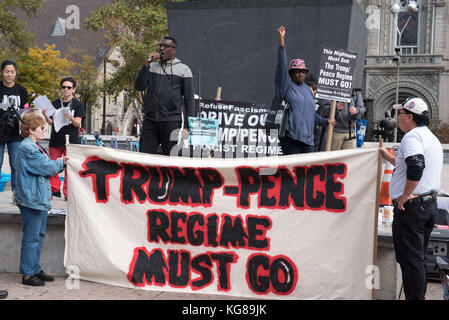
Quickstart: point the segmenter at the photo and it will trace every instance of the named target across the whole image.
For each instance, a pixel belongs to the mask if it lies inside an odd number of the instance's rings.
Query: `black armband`
[[[421,154],[415,154],[417,155],[410,156],[405,159],[405,161],[407,166],[407,170],[406,172],[408,181],[409,180],[416,181],[420,180],[423,174],[423,171],[425,167],[425,160],[423,155]]]

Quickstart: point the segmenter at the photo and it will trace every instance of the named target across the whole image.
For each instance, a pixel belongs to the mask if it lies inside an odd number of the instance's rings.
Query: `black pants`
[[[139,151],[145,153],[156,154],[160,143],[162,150],[162,154],[167,155],[171,155],[171,152],[176,153],[174,148],[178,142],[178,138],[179,130],[181,127],[181,121],[170,121],[158,122],[147,119],[143,119],[142,132],[140,140],[140,146]]]
[[[437,207],[436,199],[430,199],[424,202],[419,198],[412,202],[408,201],[404,206],[404,210],[398,210],[397,205],[394,207],[393,232],[393,241],[397,261],[400,265],[402,273],[403,287],[406,300],[424,300],[427,286],[427,278],[426,251],[428,246],[431,233],[433,229]]]
[[[292,139],[288,137],[283,137],[285,138],[279,138],[281,148],[282,148],[283,155],[299,154],[308,153],[314,152],[314,146],[312,145],[308,145],[300,141]]]

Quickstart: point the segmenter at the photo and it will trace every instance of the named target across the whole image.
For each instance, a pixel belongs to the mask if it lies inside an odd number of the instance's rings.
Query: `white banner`
[[[370,279],[373,261],[376,185],[378,149],[349,150],[279,157],[236,159],[198,159],[158,156],[91,146],[68,145],[68,186],[69,194],[66,230],[65,266],[78,268],[81,279],[119,286],[146,290],[188,292],[283,299],[372,299]]]

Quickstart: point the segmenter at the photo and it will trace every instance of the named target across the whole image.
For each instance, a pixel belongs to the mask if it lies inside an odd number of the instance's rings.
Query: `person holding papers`
[[[13,192],[13,201],[14,203],[15,180],[15,172],[14,161],[17,151],[17,149],[22,139],[19,132],[19,118],[12,113],[8,114],[7,110],[0,109],[0,162],[0,170],[2,166],[5,148],[7,146],[11,171],[11,188]],[[19,110],[28,108],[28,92],[24,87],[16,83],[17,70],[18,68],[16,62],[9,60],[4,60],[1,66],[2,80],[0,84],[0,103],[8,105],[12,105],[14,109]]]
[[[81,126],[82,120],[85,116],[85,111],[81,102],[74,97],[77,83],[74,78],[70,77],[62,79],[60,83],[61,87],[61,98],[53,101],[53,105],[57,111],[51,118],[43,111],[46,121],[52,126],[52,130],[49,145],[49,152],[51,159],[55,160],[66,155],[65,135],[69,135],[69,142],[72,144],[79,144],[79,130]],[[57,196],[60,195],[60,190],[61,182],[59,177],[51,180],[51,187],[53,195]],[[65,169],[65,177],[63,187],[64,200],[67,200],[67,173]]]

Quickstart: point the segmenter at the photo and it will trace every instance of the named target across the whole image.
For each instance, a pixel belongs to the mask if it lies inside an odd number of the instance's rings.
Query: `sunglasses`
[[[161,43],[159,43],[158,46],[160,49],[161,47],[168,48],[176,48],[175,46],[167,44]]]
[[[72,86],[61,86],[61,89],[69,89],[69,90],[73,88]]]

